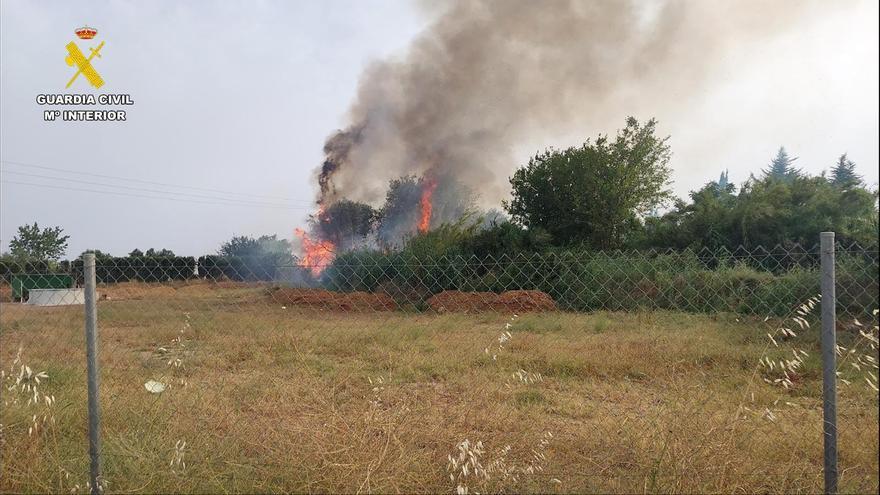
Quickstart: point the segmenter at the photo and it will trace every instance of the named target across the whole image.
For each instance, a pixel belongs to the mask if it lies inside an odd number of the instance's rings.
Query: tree
[[[279,239],[274,235],[263,235],[256,239],[248,236],[235,236],[229,241],[224,242],[218,251],[218,255],[233,257],[270,257],[280,262],[288,262],[291,258],[291,247],[289,241],[283,239]]]
[[[332,204],[310,219],[314,230],[320,238],[331,241],[339,251],[346,251],[362,242],[372,231],[377,213],[370,205],[343,199]]]
[[[862,177],[855,172],[855,163],[847,158],[847,154],[845,153],[839,157],[838,161],[831,171],[832,176],[831,183],[836,186],[843,189],[848,189],[863,185]]]
[[[143,257],[144,255],[144,253],[140,250],[136,248],[130,252],[128,256],[131,257]]]
[[[384,204],[378,213],[377,224],[377,237],[380,244],[386,247],[400,247],[408,235],[415,233],[419,212],[419,202],[421,197],[422,187],[421,181],[415,176],[411,175],[390,180]]]
[[[674,209],[659,219],[646,219],[643,236],[636,245],[640,247],[725,247],[733,249],[740,245],[772,247],[778,244],[798,243],[808,248],[817,242],[819,232],[826,230],[835,231],[841,240],[858,242],[865,246],[877,246],[877,195],[863,187],[841,188],[821,176],[817,177],[804,174],[786,181],[770,176],[759,179],[752,177],[741,187],[737,195],[732,184],[722,191],[715,181],[690,194],[690,202],[678,201]]]
[[[231,272],[224,272],[225,274],[238,280],[272,280],[276,275],[279,267],[289,266],[294,262],[290,241],[283,239],[279,239],[274,235],[264,235],[257,238],[245,236],[235,236],[229,241],[223,243],[218,251],[218,255],[229,258],[222,262]]]
[[[174,257],[175,255],[172,250],[166,249],[157,250],[153,248],[149,248],[144,254],[144,256],[149,257]]]
[[[729,174],[728,170],[724,170],[721,174],[717,183],[718,189],[723,190],[727,189],[728,185],[730,184],[729,179]]]
[[[251,256],[259,253],[260,246],[258,240],[254,238],[246,236],[234,236],[231,240],[224,242],[218,250],[218,254],[222,256]]]
[[[514,220],[529,229],[542,228],[551,235],[555,244],[587,243],[596,248],[614,248],[622,245],[627,235],[638,226],[638,218],[664,203],[669,197],[668,185],[671,172],[668,163],[671,155],[667,140],[656,136],[656,120],[652,119],[642,125],[631,116],[613,140],[601,134],[594,142],[586,141],[581,147],[572,147],[562,151],[548,150],[533,157],[526,166],[518,169],[510,180],[513,196],[510,202],[504,202],[504,207]]]
[[[762,170],[765,178],[772,178],[783,181],[789,182],[803,175],[800,170],[793,167],[792,163],[798,159],[798,157],[790,157],[784,147],[780,147],[775,158],[771,160],[769,169]]]
[[[472,190],[458,181],[452,176],[447,174],[437,177],[417,177],[413,175],[400,177],[390,181],[384,204],[377,214],[377,237],[380,244],[386,247],[401,247],[408,237],[416,233],[421,210],[420,203],[424,191],[431,181],[434,185],[431,198],[432,212],[429,227],[432,229],[447,223],[453,223],[470,213],[474,213],[475,196]]]
[[[63,229],[57,226],[41,229],[36,222],[32,225],[26,225],[18,227],[18,231],[9,244],[11,254],[20,259],[33,259],[47,261],[56,261],[64,255],[67,249],[69,236],[63,235]]]

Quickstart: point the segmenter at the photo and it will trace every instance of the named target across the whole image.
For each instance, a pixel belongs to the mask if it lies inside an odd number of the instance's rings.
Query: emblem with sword
[[[96,56],[100,58],[100,51],[104,45],[103,41],[95,48],[90,48],[90,54],[87,59],[74,41],[65,45],[69,54],[65,60],[68,66],[76,65],[78,70],[68,82],[65,88],[69,88],[81,73],[82,73],[92,86],[99,88],[105,83],[96,70],[91,66],[91,60]],[[97,31],[91,28],[85,27],[76,31],[76,34],[83,39],[89,39],[93,38]]]

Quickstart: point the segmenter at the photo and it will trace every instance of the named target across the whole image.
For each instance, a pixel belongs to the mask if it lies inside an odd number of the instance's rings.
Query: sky
[[[374,60],[403,57],[412,41],[438,13],[416,2],[392,0],[299,2],[95,1],[85,2],[1,1],[0,9],[0,250],[5,250],[19,225],[36,221],[42,226],[61,226],[70,235],[68,257],[93,248],[121,256],[136,248],[168,248],[185,255],[209,254],[234,235],[274,234],[289,239],[311,211],[316,192],[314,169],[321,163],[324,139],[344,125],[363,70]],[[515,151],[523,163],[539,148],[577,144],[597,132],[613,133],[627,115],[658,118],[660,131],[671,136],[673,191],[681,197],[728,169],[732,181],[740,183],[764,167],[783,144],[804,170],[815,174],[831,167],[839,154],[847,152],[872,188],[878,183],[878,2],[848,0],[841,7],[758,43],[730,50],[716,67],[707,91],[687,97],[681,107],[620,108],[620,118],[598,129],[576,129],[557,135],[538,135]],[[102,94],[129,94],[135,103],[126,109],[126,122],[44,122],[42,111],[53,107],[37,105],[37,94]],[[101,57],[91,61],[106,83],[94,90],[82,76],[67,90],[64,85],[76,70],[65,65],[66,44],[75,40],[84,52],[104,40]],[[99,30],[93,41],[76,40],[74,30],[86,24]]]

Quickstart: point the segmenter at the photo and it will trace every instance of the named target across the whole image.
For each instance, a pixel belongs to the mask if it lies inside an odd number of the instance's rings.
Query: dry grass
[[[818,492],[822,481],[820,375],[816,358],[806,359],[788,391],[765,383],[756,371],[766,346],[767,324],[670,313],[534,314],[512,319],[510,314],[410,314],[401,312],[349,313],[269,304],[261,287],[204,286],[162,289],[146,286],[115,287],[110,299],[99,302],[99,319],[105,479],[111,492],[453,492],[463,482],[471,492]],[[83,490],[88,471],[82,308],[38,308],[5,303],[0,308],[0,366],[8,369],[22,345],[22,362],[49,375],[40,385],[42,393],[54,396],[54,423],[29,436],[30,411],[22,405],[4,406],[0,418],[0,492]],[[878,395],[863,384],[841,387],[840,418],[841,492],[878,492]],[[450,471],[450,455],[457,459],[465,439],[469,450],[481,445],[480,467],[491,476],[460,476],[461,462]],[[143,385],[151,379],[169,386],[163,393],[151,394]],[[815,338],[799,343],[818,357]],[[776,421],[757,412],[770,409]],[[511,336],[499,345],[501,332]]]

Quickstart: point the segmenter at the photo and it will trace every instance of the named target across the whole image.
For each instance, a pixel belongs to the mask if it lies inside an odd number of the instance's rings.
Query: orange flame
[[[428,178],[420,199],[420,219],[418,225],[418,231],[424,233],[428,231],[432,215],[432,197],[437,185],[437,181],[431,178]]]
[[[313,276],[318,277],[326,267],[331,263],[335,256],[335,245],[331,242],[327,240],[312,240],[303,229],[296,228],[293,233],[301,239],[303,255],[299,261],[298,265],[310,270]]]

